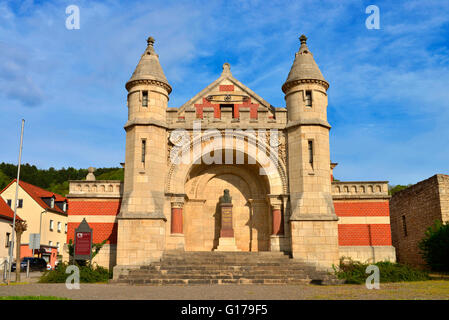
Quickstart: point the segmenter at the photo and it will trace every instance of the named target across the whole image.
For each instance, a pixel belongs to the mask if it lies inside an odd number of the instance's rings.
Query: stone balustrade
[[[99,197],[118,198],[122,196],[123,190],[123,182],[118,180],[95,180],[91,181],[85,180],[69,180],[69,193],[68,197]]]
[[[194,121],[201,121],[202,127],[205,128],[228,128],[232,127],[239,128],[244,124],[250,125],[254,128],[260,127],[263,128],[284,128],[287,122],[287,113],[285,108],[274,108],[274,114],[263,108],[259,108],[257,112],[257,118],[253,119],[250,116],[250,112],[249,108],[242,107],[239,112],[240,114],[239,118],[233,118],[231,109],[227,110],[222,110],[220,118],[215,118],[213,108],[209,108],[205,107],[203,110],[203,118],[201,119],[197,118],[196,110],[185,110],[182,117],[178,115],[179,108],[167,108],[167,124],[171,129],[182,128],[188,128],[192,127]]]
[[[388,181],[378,181],[350,182],[352,181],[347,182],[333,181],[332,184],[332,195],[334,199],[343,198],[345,199],[350,198],[389,198],[388,191]]]

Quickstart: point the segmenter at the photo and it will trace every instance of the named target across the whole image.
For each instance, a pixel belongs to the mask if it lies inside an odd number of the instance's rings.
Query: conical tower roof
[[[294,82],[302,80],[315,80],[323,83],[327,89],[329,86],[328,82],[325,80],[319,68],[314,59],[312,54],[308,48],[306,43],[307,37],[303,34],[300,38],[301,45],[299,51],[295,55],[295,59],[286,81],[282,87],[282,89],[285,93],[288,87],[288,85]]]
[[[140,60],[135,70],[130,79],[126,84],[126,88],[129,89],[131,84],[136,81],[143,80],[153,80],[158,82],[165,87],[168,91],[169,94],[172,89],[167,80],[164,73],[159,61],[159,57],[154,48],[154,38],[150,37],[147,40],[147,47],[145,51],[142,55]]]

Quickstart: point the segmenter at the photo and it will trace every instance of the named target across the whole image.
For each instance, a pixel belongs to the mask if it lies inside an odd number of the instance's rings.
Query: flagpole
[[[16,184],[16,188],[14,206],[14,212],[12,228],[12,240],[10,253],[9,260],[9,264],[8,285],[10,284],[11,276],[11,270],[13,255],[14,247],[15,227],[17,208],[17,202],[19,186],[20,173],[21,163],[22,150],[23,140],[24,124],[25,120],[23,118],[22,120],[20,143],[19,153],[18,166]],[[18,266],[18,262],[20,266],[20,257],[16,257],[16,269]]]

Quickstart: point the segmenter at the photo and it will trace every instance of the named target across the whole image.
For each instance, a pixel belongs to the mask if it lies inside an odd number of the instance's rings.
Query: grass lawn
[[[0,300],[71,300],[67,298],[66,298],[51,296],[0,296]]]
[[[330,286],[326,288],[320,288],[320,293],[309,296],[307,299],[332,300],[339,299],[361,299],[404,300],[449,300],[449,281],[445,280],[431,280],[427,281],[406,282],[386,283],[380,283],[380,289],[368,289],[363,285],[346,285]]]

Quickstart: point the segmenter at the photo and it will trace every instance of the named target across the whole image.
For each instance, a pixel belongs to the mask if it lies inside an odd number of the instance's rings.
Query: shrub
[[[407,265],[404,265],[397,263],[386,262],[378,262],[373,264],[379,267],[380,283],[391,282],[422,281],[431,279],[426,271],[415,269]],[[334,267],[335,273],[338,279],[344,279],[346,284],[360,284],[364,283],[369,275],[365,271],[370,264],[351,260],[347,261],[342,257],[338,268]]]
[[[89,283],[106,282],[112,278],[112,272],[105,268],[97,265],[95,266],[88,264],[83,266],[81,265],[77,265],[80,271],[80,283]],[[71,273],[66,273],[66,269],[70,265],[66,263],[59,263],[55,270],[46,271],[41,277],[39,281],[41,283],[65,283],[67,278]]]
[[[449,222],[444,223],[444,224],[440,221],[436,220],[433,226],[429,227],[426,232],[424,238],[420,241],[418,245],[422,255],[427,264],[432,270],[437,271],[449,271]]]

